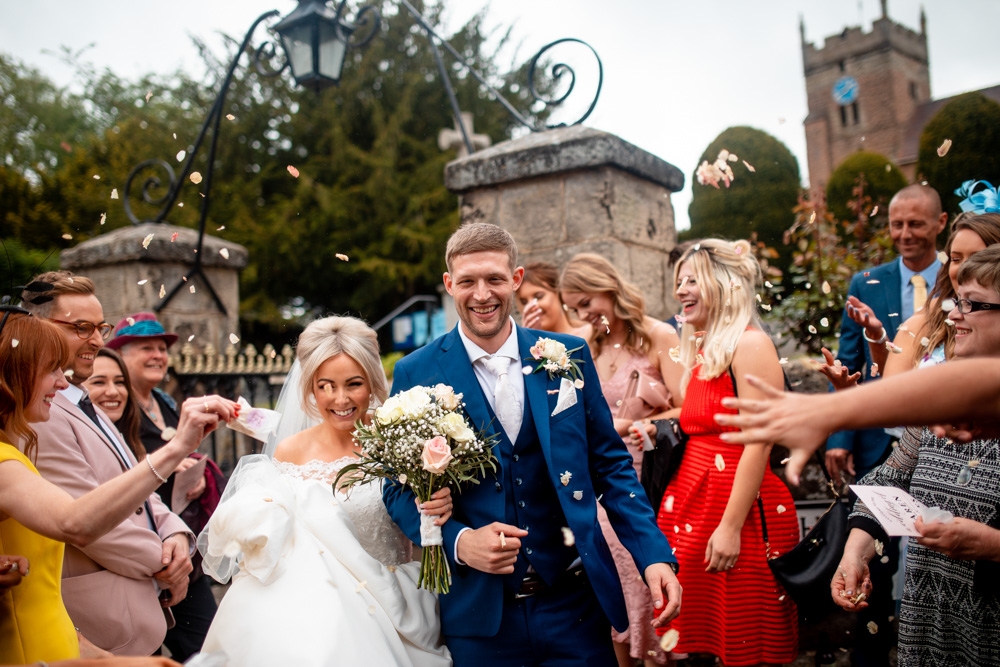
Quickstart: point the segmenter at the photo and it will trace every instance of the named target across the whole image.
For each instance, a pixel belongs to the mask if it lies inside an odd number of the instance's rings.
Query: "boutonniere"
[[[582,348],[582,346],[568,351],[564,344],[553,339],[542,337],[530,349],[531,359],[538,362],[533,370],[529,365],[525,367],[526,374],[535,373],[545,370],[548,374],[550,380],[559,377],[571,380],[578,389],[583,387],[583,374],[579,366],[581,362],[569,356]]]

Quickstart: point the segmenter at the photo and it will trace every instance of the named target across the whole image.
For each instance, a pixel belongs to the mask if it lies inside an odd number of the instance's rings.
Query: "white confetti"
[[[181,162],[185,159],[186,155],[186,151],[184,150],[180,150],[176,155],[176,161]],[[176,133],[174,136],[175,140],[176,138]]]
[[[398,480],[400,484],[406,484],[408,479],[408,476],[404,473],[405,474],[400,474]]]
[[[142,245],[144,249],[148,249],[148,247],[152,240],[154,236],[154,234],[149,234],[142,240]]]
[[[19,340],[15,338],[13,338],[11,342],[11,344],[12,348],[16,348],[19,344]]]
[[[135,322],[135,319],[131,317],[127,317],[126,320],[129,326],[134,326]]]
[[[100,219],[100,225],[102,225],[103,226],[106,222],[107,213],[105,212],[101,214]]]
[[[830,294],[832,290],[832,288],[829,282],[824,280],[821,286],[822,292],[825,294]]]
[[[190,342],[194,340],[195,336],[194,334],[188,336],[187,342]]]
[[[94,180],[100,180],[100,175],[95,174],[93,177]]]
[[[223,226],[218,227],[216,231],[223,231],[225,229],[225,225],[221,225]]]
[[[335,256],[338,259],[342,261],[346,262],[350,261],[348,255],[340,253],[336,253]]]
[[[118,199],[118,193],[116,188],[112,190],[110,197],[112,199]]]
[[[684,530],[690,534],[693,530],[692,524],[686,523],[684,527]]]
[[[193,284],[189,286],[189,290],[192,294],[196,293],[196,288],[194,284]]]
[[[880,284],[880,281],[876,279],[871,279],[866,281],[867,284]]]
[[[234,333],[230,333],[229,338],[230,342],[234,345],[238,343],[241,339]]]
[[[564,546],[570,547],[575,544],[575,537],[571,529],[567,527],[562,527],[563,540]]]
[[[227,248],[223,248],[221,249],[220,249],[219,253],[223,258],[228,260],[230,256]]]
[[[824,328],[829,327],[829,322],[828,318],[824,317],[820,319],[820,325],[824,327]]]
[[[563,486],[568,486],[568,485],[572,478],[572,474],[570,471],[566,471],[560,475],[560,481]]]
[[[577,378],[573,383],[575,388],[581,390],[584,388],[585,384],[583,379],[579,378]]]
[[[138,281],[137,285],[141,286],[147,284],[148,280],[149,279],[144,279],[139,281]]]
[[[869,621],[866,627],[867,627],[869,633],[874,635],[878,632],[878,628],[877,624],[873,621]]]
[[[725,470],[725,460],[721,454],[716,454],[715,459],[715,465],[720,472]]]
[[[153,94],[152,91],[148,91],[146,95],[145,96],[145,101],[147,104],[150,100]]]
[[[232,114],[227,114],[226,117],[228,120],[233,121],[237,118]]]
[[[64,377],[68,379],[67,380],[71,379],[74,375],[74,371],[72,369],[68,369],[64,371]]]
[[[751,173],[755,173],[755,168],[745,160],[742,161],[744,165]]]
[[[679,640],[679,631],[673,628],[671,628],[664,633],[660,640],[660,646],[663,651],[668,653],[674,650],[678,644]]]
[[[952,139],[945,139],[942,143],[937,149],[937,153],[939,157],[944,157],[949,151],[952,145]]]
[[[165,287],[165,285],[161,284],[159,292],[159,298],[164,298],[166,294]]]
[[[955,326],[955,322],[949,318],[945,318],[944,323],[948,326]]]
[[[202,182],[203,178],[200,172],[194,171],[189,176],[190,181],[194,184],[199,184]]]
[[[579,490],[573,492],[573,498],[578,501],[583,499],[583,491]]]
[[[665,499],[664,507],[665,511],[669,513],[673,511],[675,498],[672,494]]]
[[[779,359],[779,363],[780,365],[784,365],[788,364],[788,358],[785,358],[783,357]]]
[[[62,235],[62,238],[66,240],[72,240],[73,237],[72,236],[70,233],[66,233]]]
[[[818,332],[817,328],[813,325],[812,324],[808,325],[807,330],[812,334],[817,334]]]
[[[522,374],[526,376],[531,374],[534,370],[529,366],[523,366],[522,369]]]
[[[930,342],[930,341],[928,337],[923,337],[920,341],[920,346],[925,347],[929,346]]]
[[[874,542],[874,547],[876,555],[882,556],[884,548],[884,543],[877,539]]]
[[[786,507],[783,505],[779,504],[776,508],[776,513],[781,514],[787,511]]]

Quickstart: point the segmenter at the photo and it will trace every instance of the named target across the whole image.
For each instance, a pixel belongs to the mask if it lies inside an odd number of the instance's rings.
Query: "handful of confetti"
[[[237,402],[240,407],[239,417],[226,425],[231,429],[245,434],[263,442],[267,441],[268,435],[274,432],[281,420],[281,413],[272,410],[261,408],[253,408],[244,398],[239,397]]]

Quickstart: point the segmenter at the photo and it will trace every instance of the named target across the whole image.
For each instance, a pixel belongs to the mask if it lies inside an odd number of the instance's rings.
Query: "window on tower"
[[[857,102],[853,102],[851,105],[853,120],[853,124],[856,125],[859,123],[859,110]]]
[[[848,119],[847,110],[845,106],[840,106],[839,108],[840,112],[842,127],[846,127],[848,124]]]

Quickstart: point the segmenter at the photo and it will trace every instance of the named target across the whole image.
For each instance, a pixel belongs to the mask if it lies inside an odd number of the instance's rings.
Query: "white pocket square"
[[[557,404],[550,416],[554,417],[563,411],[575,405],[577,401],[576,389],[573,382],[567,378],[562,378],[560,385]]]

